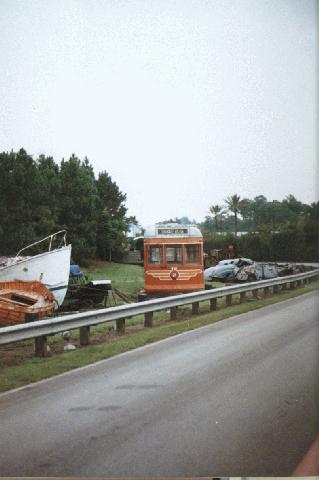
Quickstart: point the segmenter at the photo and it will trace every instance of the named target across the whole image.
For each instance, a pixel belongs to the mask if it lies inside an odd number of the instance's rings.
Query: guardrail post
[[[119,334],[124,334],[125,332],[125,318],[121,318],[116,320],[116,330],[118,333]]]
[[[226,304],[227,306],[231,306],[232,304],[232,295],[230,294],[231,295],[226,295]]]
[[[40,357],[44,357],[48,356],[47,340],[46,336],[42,336],[40,337],[36,337],[35,340],[35,356]]]
[[[254,289],[252,292],[254,299],[258,300],[259,299],[258,294],[258,289]]]
[[[277,294],[278,292],[278,285],[274,285],[273,288],[273,294]]]
[[[293,281],[291,282],[290,283],[290,288],[289,286],[290,290],[291,290],[295,288],[295,282]]]
[[[192,315],[195,315],[199,313],[199,302],[196,302],[192,303]]]
[[[297,281],[297,286],[300,287],[302,286],[302,281],[300,280]]]
[[[153,312],[146,312],[144,315],[144,327],[153,327]]]
[[[170,320],[176,320],[177,318],[177,307],[171,307],[170,310]]]
[[[270,287],[264,287],[264,297],[268,297],[270,293],[269,288]]]
[[[282,290],[287,290],[287,283],[283,283],[282,286]]]
[[[240,296],[239,303],[241,303],[245,302],[246,298],[246,292],[240,292]]]
[[[212,298],[214,299],[210,299],[210,311],[214,311],[217,310],[217,298]]]
[[[80,327],[80,345],[83,346],[89,345],[90,341],[89,342],[90,327],[88,326],[82,326],[84,327]]]

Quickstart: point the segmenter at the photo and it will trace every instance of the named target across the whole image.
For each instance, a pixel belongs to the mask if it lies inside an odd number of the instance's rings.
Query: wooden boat
[[[40,320],[45,318],[54,310],[56,302],[53,293],[44,285],[38,281],[10,281],[6,282],[0,282],[0,327],[22,323],[34,320]]]
[[[49,288],[53,294],[56,300],[55,308],[57,308],[62,304],[67,291],[68,286],[71,251],[71,245],[66,245],[66,233],[64,229],[21,249],[14,258],[10,258],[4,257],[0,258],[0,282],[17,280],[24,281],[39,281]],[[31,256],[24,256],[27,249],[37,248],[42,244],[49,241],[48,251]],[[57,243],[59,240],[61,245],[57,248],[53,248],[53,242]],[[63,236],[61,240],[61,233]]]

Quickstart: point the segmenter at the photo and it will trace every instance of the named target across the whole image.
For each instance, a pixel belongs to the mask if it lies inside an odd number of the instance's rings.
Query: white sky
[[[309,203],[318,200],[317,160],[318,156],[317,121],[318,52],[316,0],[18,0],[0,0],[0,151],[18,150],[21,146],[36,158],[41,153],[52,156],[58,162],[74,153],[82,159],[87,156],[97,173],[105,169],[127,196],[128,214],[135,215],[142,225],[184,215],[201,222],[212,204],[222,204],[226,196],[236,193],[251,198],[262,193],[270,200],[283,198],[292,192],[299,200]]]

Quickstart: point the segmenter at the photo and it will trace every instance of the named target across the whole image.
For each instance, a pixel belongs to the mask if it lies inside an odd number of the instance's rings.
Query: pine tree
[[[128,228],[128,224],[130,220],[126,216],[127,209],[125,205],[126,195],[122,193],[117,185],[112,179],[107,172],[100,173],[96,182],[98,195],[97,250],[98,256],[102,259],[106,259],[110,261],[114,259],[120,259],[123,254],[127,242],[125,234]]]
[[[96,251],[97,204],[97,191],[93,169],[86,157],[82,162],[73,154],[68,161],[62,160],[61,164],[60,173],[61,186],[59,223],[61,227],[66,229],[68,233],[68,238],[72,244],[72,256],[77,261],[87,258],[94,258]]]

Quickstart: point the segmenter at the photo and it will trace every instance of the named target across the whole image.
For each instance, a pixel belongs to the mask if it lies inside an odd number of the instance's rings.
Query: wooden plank
[[[199,313],[199,302],[196,302],[192,303],[192,315],[195,315]]]
[[[90,327],[88,326],[84,326],[80,328],[80,345],[83,346],[89,345],[90,341],[89,335],[90,333]]]
[[[44,357],[48,356],[48,351],[47,340],[46,336],[43,336],[35,338],[35,356],[40,357]]]
[[[120,334],[124,334],[125,332],[125,318],[120,319],[116,320],[116,331]]]
[[[217,298],[212,298],[214,299],[210,299],[210,311],[214,311],[217,310]]]
[[[177,307],[171,307],[170,310],[170,320],[176,320],[177,318]]]
[[[144,326],[147,327],[153,327],[153,312],[148,312],[144,314]]]

